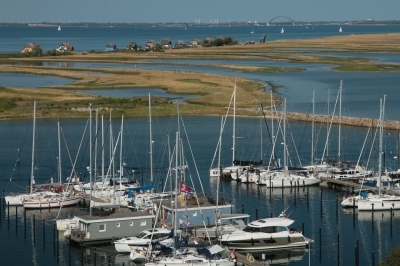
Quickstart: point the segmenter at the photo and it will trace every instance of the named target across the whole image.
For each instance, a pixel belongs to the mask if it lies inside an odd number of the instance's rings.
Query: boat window
[[[246,232],[252,233],[255,232],[260,232],[260,228],[257,228],[248,226],[244,228],[243,231]]]
[[[269,227],[266,227],[262,228],[262,232],[265,233],[276,233],[277,231],[277,227],[273,226]]]
[[[140,238],[141,238],[147,235],[145,234],[147,233],[142,232],[140,233],[135,237]]]
[[[99,224],[99,232],[105,232],[106,230],[106,224]]]
[[[129,226],[133,226],[133,222],[131,222],[130,221]]]
[[[116,227],[120,227],[120,223],[116,223]]]

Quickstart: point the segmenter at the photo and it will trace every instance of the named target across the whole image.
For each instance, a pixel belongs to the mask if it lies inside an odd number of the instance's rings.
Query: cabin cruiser
[[[278,249],[301,247],[305,246],[314,241],[303,236],[302,232],[288,227],[295,221],[288,218],[281,214],[279,217],[262,219],[250,223],[243,229],[227,234],[222,235],[219,239],[220,243],[224,246],[226,246],[230,249],[243,250],[255,250]]]

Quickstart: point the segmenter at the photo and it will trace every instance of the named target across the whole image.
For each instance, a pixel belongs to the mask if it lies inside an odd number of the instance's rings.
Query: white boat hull
[[[394,197],[379,198],[375,199],[363,200],[359,200],[358,203],[358,210],[361,211],[371,211],[392,210],[396,210],[400,209],[400,197],[392,196]]]
[[[29,209],[53,208],[56,208],[70,206],[78,204],[80,200],[80,198],[76,197],[71,197],[73,198],[57,199],[41,199],[37,200],[25,201],[23,203],[24,208]]]

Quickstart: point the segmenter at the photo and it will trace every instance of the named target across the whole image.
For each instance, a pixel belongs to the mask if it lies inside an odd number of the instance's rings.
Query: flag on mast
[[[183,192],[191,194],[195,193],[194,189],[186,185],[181,181],[180,180],[179,191],[182,192]]]

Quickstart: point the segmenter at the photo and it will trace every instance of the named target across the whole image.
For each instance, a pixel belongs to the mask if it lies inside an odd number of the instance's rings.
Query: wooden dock
[[[342,189],[345,188],[350,188],[354,191],[356,189],[368,189],[372,190],[376,189],[376,187],[366,186],[367,185],[362,185],[358,183],[346,181],[335,179],[333,178],[321,177],[322,183],[321,181],[320,185],[323,186],[338,188]]]

